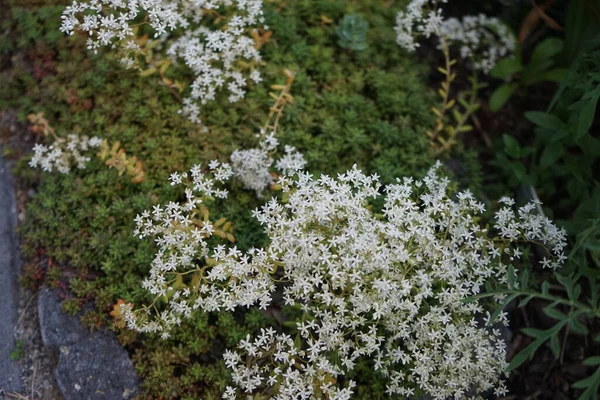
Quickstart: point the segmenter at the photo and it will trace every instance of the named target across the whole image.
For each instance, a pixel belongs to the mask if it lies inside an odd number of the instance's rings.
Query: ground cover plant
[[[527,360],[550,352],[560,366],[570,363],[583,367],[567,379],[567,396],[596,399],[600,380],[595,332],[598,321],[598,225],[597,148],[594,119],[598,96],[596,20],[584,11],[594,2],[577,1],[552,13],[535,5],[516,36],[500,17],[494,1],[478,5],[489,14],[468,14],[458,1],[223,1],[73,2],[47,0],[13,2],[3,21],[1,107],[15,109],[36,145],[20,158],[16,172],[23,183],[36,189],[20,229],[28,262],[22,284],[34,287],[45,284],[63,288],[65,312],[78,313],[87,301],[95,305],[81,316],[88,327],[113,329],[130,354],[142,382],[141,398],[404,398],[427,395],[437,398],[490,396],[509,398],[541,389],[527,383]],[[546,87],[547,111],[520,112],[514,119],[537,125],[535,141],[516,132],[485,132],[480,119],[505,120],[492,112],[529,99],[529,90],[541,81],[560,81],[560,87]],[[532,313],[540,309],[553,321],[522,322],[518,312]],[[587,338],[574,356],[566,355],[574,334]],[[521,184],[529,195],[517,205],[507,194],[517,193]],[[543,30],[564,23],[564,38]],[[508,343],[501,326],[510,326],[517,339]],[[570,196],[558,194],[565,184]]]

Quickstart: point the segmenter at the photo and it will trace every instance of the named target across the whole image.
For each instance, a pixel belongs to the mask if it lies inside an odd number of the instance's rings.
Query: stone
[[[114,333],[100,331],[92,333],[81,324],[78,316],[72,316],[63,312],[61,308],[61,302],[58,291],[43,287],[38,296],[38,313],[42,340],[45,346],[56,348],[59,353],[59,361],[54,373],[56,382],[65,400],[98,400],[129,399],[134,397],[138,392],[138,379],[133,365],[126,351],[118,342]]]
[[[17,362],[11,359],[11,355],[16,345],[14,337],[14,333],[18,318],[17,312],[18,306],[18,282],[17,278],[20,268],[19,248],[15,230],[17,219],[16,203],[11,175],[1,156],[0,159],[0,390],[8,393],[22,391],[22,384],[20,374],[20,368]]]
[[[138,390],[138,381],[132,364],[127,353],[118,343],[114,335],[103,332],[96,332],[73,344],[60,347],[59,362],[54,376],[65,400],[97,400],[104,399],[108,400],[129,399],[134,397]]]
[[[41,289],[38,295],[38,315],[42,340],[45,346],[57,348],[62,345],[72,344],[80,340],[89,334],[87,330],[82,326],[78,316],[69,315],[62,311],[61,304],[61,300],[57,291],[45,287]]]

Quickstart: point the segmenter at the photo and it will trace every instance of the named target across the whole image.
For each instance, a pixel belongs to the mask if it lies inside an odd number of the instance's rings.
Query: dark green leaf
[[[504,308],[511,302],[519,296],[519,294],[511,294],[511,295],[505,298],[502,302],[499,307],[494,310],[489,319],[488,325],[489,324],[494,324],[496,320]]]
[[[542,284],[542,292],[545,296],[546,295],[549,293],[550,283],[548,281],[544,281]]]
[[[507,276],[508,288],[510,289],[514,289],[516,278],[516,276],[514,268],[512,265],[509,265],[507,269]]]
[[[546,129],[553,130],[562,129],[567,126],[557,117],[551,114],[544,112],[534,111],[530,111],[525,113],[525,117],[530,121],[536,125]]]
[[[589,330],[588,329],[584,324],[575,318],[574,318],[570,320],[570,325],[573,332],[583,335],[585,335],[589,334]]]
[[[524,307],[536,296],[533,295],[529,295],[519,302],[518,306],[519,308]]]
[[[582,389],[586,388],[592,384],[595,378],[594,375],[593,375],[578,381],[572,384],[571,387],[578,389]]]
[[[524,269],[521,273],[519,277],[520,289],[522,290],[526,290],[527,288],[529,276],[529,271],[528,269]]]
[[[564,44],[562,40],[557,38],[548,38],[539,43],[534,49],[531,58],[530,62],[528,66],[533,70],[539,70],[552,64],[552,58],[563,50]]]
[[[546,306],[543,310],[545,314],[552,318],[559,320],[563,320],[567,319],[567,315],[554,308],[550,306]]]
[[[600,91],[596,91],[597,93],[586,101],[585,102],[579,111],[579,117],[577,123],[576,138],[579,138],[587,133],[593,122],[595,114],[598,101],[600,97]]]
[[[522,364],[527,360],[530,359],[537,350],[545,341],[545,339],[537,339],[534,341],[521,351],[517,354],[515,356],[510,362],[507,370],[510,371],[518,367]]]
[[[562,157],[564,153],[564,148],[561,142],[556,142],[545,147],[540,159],[540,165],[542,168],[546,168],[554,164]]]
[[[510,163],[509,167],[515,175],[515,176],[519,182],[524,182],[527,174],[525,167],[522,163],[518,162],[513,162],[511,163]]]
[[[495,112],[501,109],[518,88],[518,84],[514,83],[508,83],[500,86],[495,90],[490,98],[489,102],[490,110]]]
[[[502,79],[506,79],[521,71],[523,67],[519,58],[515,57],[510,58],[505,58],[499,61],[494,67],[491,72],[491,75],[496,78]]]
[[[546,337],[546,339],[549,335],[548,331],[534,328],[521,328],[521,332],[535,339]]]
[[[560,354],[560,344],[558,335],[558,331],[550,337],[550,346],[553,354],[555,358],[558,358]]]
[[[504,147],[505,153],[514,158],[519,158],[521,154],[520,150],[520,146],[517,140],[516,140],[511,136],[504,134],[503,137]]]
[[[564,68],[556,68],[551,70],[547,71],[540,75],[541,81],[562,82],[565,78],[568,72],[568,69]]]
[[[600,365],[600,356],[594,356],[586,358],[583,362],[583,365],[592,366]]]

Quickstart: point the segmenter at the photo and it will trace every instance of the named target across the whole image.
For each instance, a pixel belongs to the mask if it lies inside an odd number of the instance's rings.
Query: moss
[[[13,8],[12,42],[2,48],[19,49],[26,56],[14,58],[10,81],[0,82],[0,106],[18,107],[21,120],[29,113],[43,111],[59,135],[74,133],[100,136],[112,143],[119,141],[126,152],[142,161],[147,178],[139,185],[95,159],[84,169],[67,175],[32,172],[23,158],[18,171],[23,180],[36,186],[37,194],[28,206],[27,217],[21,228],[24,252],[33,258],[41,247],[60,270],[76,269],[78,276],[64,274],[74,297],[66,305],[70,311],[83,301],[94,299],[97,310],[83,318],[91,326],[105,325],[114,330],[108,313],[119,298],[139,305],[149,301],[147,293],[141,289],[140,280],[147,274],[154,250],[151,240],[141,241],[132,236],[134,215],[155,204],[180,199],[183,193],[167,184],[168,174],[214,158],[226,159],[235,148],[255,145],[255,132],[264,122],[272,101],[268,95],[270,85],[286,81],[281,72],[285,67],[298,72],[291,91],[296,102],[285,110],[279,135],[282,142],[296,146],[306,157],[311,172],[334,174],[356,165],[388,182],[401,175],[422,175],[434,160],[424,131],[430,123],[430,108],[435,99],[424,83],[427,69],[402,52],[394,43],[393,24],[395,11],[378,0],[360,1],[302,0],[283,2],[265,2],[267,22],[274,34],[262,49],[264,82],[251,88],[245,100],[231,105],[224,96],[202,109],[207,132],[178,115],[179,101],[153,76],[141,77],[135,72],[123,70],[110,54],[93,55],[86,51],[83,37],[64,37],[57,34],[62,2],[46,0],[44,8]],[[119,336],[131,353],[138,373],[144,380],[143,395],[153,398],[218,398],[229,377],[221,358],[222,351],[246,335],[274,322],[255,310],[234,313],[198,314],[174,331],[167,341],[151,335],[137,336],[120,332]],[[254,195],[234,183],[230,200],[213,204],[214,212],[235,222],[235,234],[239,248],[263,245],[266,239],[248,211],[261,205]],[[335,27],[345,14],[360,14],[369,24],[366,49],[357,53],[339,47]],[[383,395],[381,382],[366,365],[357,374],[363,399],[370,393]],[[170,77],[189,82],[186,72],[171,69]]]

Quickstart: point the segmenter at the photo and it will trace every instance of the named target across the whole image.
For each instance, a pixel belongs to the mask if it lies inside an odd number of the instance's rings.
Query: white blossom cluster
[[[198,224],[196,192],[202,196],[225,195],[214,186],[233,172],[218,172],[225,166],[212,165],[213,177],[202,174],[197,166],[192,170],[185,204],[172,203],[137,216],[137,236],[155,236],[158,249],[149,278],[143,284],[155,295],[169,297],[168,308],[155,318],[134,313],[129,305],[122,308],[129,326],[140,331],[164,332],[197,309],[208,311],[227,310],[255,304],[264,309],[274,302],[274,291],[281,291],[285,305],[299,307],[304,313],[296,322],[298,340],[273,330],[263,330],[256,338],[246,337],[237,350],[225,352],[225,362],[232,370],[233,384],[224,394],[225,399],[243,398],[258,391],[275,399],[310,399],[317,398],[350,399],[355,383],[346,379],[344,386],[337,383],[340,377],[353,370],[359,360],[372,359],[373,368],[387,378],[387,395],[412,396],[417,389],[427,392],[435,399],[464,398],[473,393],[494,388],[498,396],[506,392],[501,376],[506,367],[504,342],[498,330],[479,322],[486,309],[479,301],[462,301],[479,293],[488,279],[506,283],[508,265],[522,254],[518,245],[522,240],[542,244],[549,250],[543,265],[555,268],[564,261],[565,232],[535,213],[535,203],[512,211],[512,199],[502,199],[503,206],[495,217],[496,234],[480,226],[479,219],[485,208],[468,190],[452,196],[448,180],[439,174],[439,164],[420,182],[410,178],[382,187],[377,176],[367,176],[356,168],[335,177],[323,176],[317,179],[306,173],[279,179],[288,200],[272,199],[252,214],[264,227],[270,241],[268,246],[243,253],[233,247],[209,248],[205,239],[211,235],[212,223],[206,219]],[[374,211],[371,200],[383,196],[383,209]],[[176,272],[196,276],[185,281],[170,277]],[[173,183],[183,182],[188,175],[174,175]],[[504,313],[498,321],[507,323]]]
[[[466,16],[461,19],[451,18],[444,18],[442,11],[439,7],[439,3],[446,3],[448,0],[412,0],[404,11],[400,11],[397,15],[395,28],[397,36],[397,43],[402,47],[413,52],[419,45],[418,38],[422,36],[426,38],[433,36],[438,37],[443,46],[456,46],[459,50],[462,58],[472,60],[474,69],[488,74],[500,58],[507,56],[515,50],[516,40],[509,28],[497,18],[479,14],[475,16]]]
[[[516,42],[514,36],[507,26],[497,18],[488,16],[481,14],[474,16],[465,16],[461,20],[454,18],[450,18],[444,21],[440,28],[440,35],[452,44],[458,47],[462,58],[467,59],[472,59],[474,64],[473,68],[487,74],[497,64],[498,60],[511,54],[515,50]]]
[[[190,317],[192,310],[201,309],[207,312],[222,309],[232,310],[237,306],[248,306],[259,303],[265,306],[271,302],[270,294],[273,290],[273,284],[261,266],[268,265],[266,252],[259,250],[253,250],[244,255],[234,247],[227,249],[223,246],[208,248],[207,241],[214,233],[214,223],[199,214],[198,206],[207,198],[227,198],[227,191],[219,186],[233,175],[230,165],[214,161],[209,164],[210,175],[203,173],[200,165],[194,166],[189,173],[173,173],[170,179],[172,185],[185,185],[186,201],[182,204],[171,202],[164,206],[158,206],[137,216],[134,234],[140,238],[151,236],[156,238],[156,243],[160,250],[153,261],[149,277],[143,281],[142,286],[155,296],[170,297],[169,309],[162,312],[157,320],[151,321],[143,316],[135,315],[125,306],[124,316],[130,328],[143,332],[162,332],[164,336],[168,336],[168,326],[181,323],[181,317]],[[198,266],[195,285],[191,288],[174,279],[170,279],[169,275],[175,272],[189,269],[203,259],[213,267]]]
[[[437,6],[439,1],[433,0],[412,0],[407,6],[405,11],[399,11],[396,17],[396,24],[395,29],[397,36],[397,43],[402,47],[410,51],[414,51],[420,45],[415,41],[420,35],[428,38],[432,35],[437,36],[441,28],[443,21],[441,10]],[[445,4],[448,0],[441,0]]]
[[[70,134],[65,137],[56,137],[54,142],[50,145],[45,145],[38,143],[34,145],[33,149],[34,153],[29,163],[30,166],[34,168],[38,167],[48,172],[56,170],[62,173],[68,173],[73,166],[83,170],[91,158],[84,154],[92,148],[99,147],[102,142],[101,138],[95,137],[80,136],[75,134]]]
[[[303,170],[306,164],[302,154],[297,151],[295,147],[289,146],[284,146],[284,154],[276,162],[271,156],[275,151],[279,144],[274,131],[267,135],[261,131],[261,138],[258,148],[254,148],[243,150],[237,150],[233,152],[230,158],[233,170],[234,176],[240,180],[246,189],[255,190],[257,197],[262,197],[264,190],[275,182],[274,178],[270,170],[274,163],[276,169],[285,175],[292,175],[299,171]]]
[[[182,110],[194,122],[199,123],[199,105],[214,99],[217,91],[225,87],[229,93],[229,100],[235,102],[244,96],[248,78],[258,83],[261,79],[259,72],[253,69],[246,77],[239,69],[237,64],[240,60],[260,62],[260,55],[248,30],[263,23],[262,0],[90,0],[86,1],[75,1],[63,11],[61,31],[72,34],[76,31],[82,31],[88,34],[87,47],[95,51],[102,46],[121,46],[127,56],[122,60],[125,65],[131,66],[136,63],[129,55],[136,52],[135,33],[132,26],[141,22],[146,23],[155,31],[155,37],[164,36],[177,29],[182,29],[183,33],[169,41],[170,45],[166,53],[175,60],[180,60],[193,71],[195,78],[191,86],[191,92]]]

